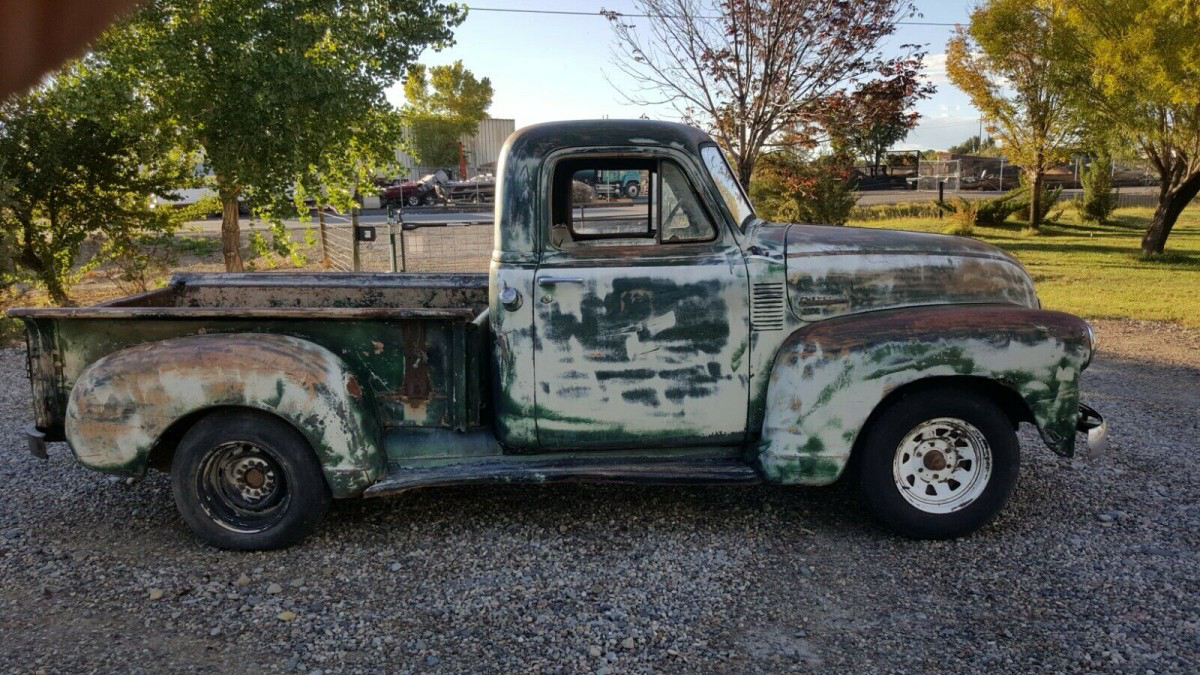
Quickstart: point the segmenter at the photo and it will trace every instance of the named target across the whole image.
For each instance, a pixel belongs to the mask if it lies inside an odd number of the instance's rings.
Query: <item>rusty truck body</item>
[[[967,238],[815,225],[776,225],[758,219],[718,147],[701,131],[667,122],[604,121],[543,124],[516,131],[503,149],[495,210],[495,246],[488,274],[309,275],[293,274],[182,275],[158,290],[93,307],[11,310],[26,323],[35,419],[28,432],[33,452],[45,455],[47,441],[66,441],[79,463],[100,471],[139,477],[151,468],[171,472],[174,495],[186,522],[209,543],[228,548],[272,548],[295,543],[313,530],[332,499],[383,495],[418,487],[466,483],[570,480],[669,483],[829,484],[851,469],[870,510],[899,533],[916,537],[961,537],[986,523],[1002,508],[1016,480],[1020,452],[1014,431],[1021,421],[1034,424],[1051,452],[1072,456],[1078,431],[1087,432],[1089,453],[1102,451],[1107,430],[1100,415],[1080,402],[1079,379],[1096,349],[1092,328],[1075,316],[1041,309],[1030,277],[1017,261],[995,247]],[[573,203],[572,177],[583,171],[637,172],[644,191],[627,201],[599,208]]]

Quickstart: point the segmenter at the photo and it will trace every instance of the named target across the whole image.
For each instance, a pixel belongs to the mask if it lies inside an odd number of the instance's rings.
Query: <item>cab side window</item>
[[[708,241],[716,237],[716,228],[683,170],[674,162],[667,160],[609,157],[564,159],[556,164],[552,187],[552,225],[550,243],[560,249],[624,246],[655,246]]]

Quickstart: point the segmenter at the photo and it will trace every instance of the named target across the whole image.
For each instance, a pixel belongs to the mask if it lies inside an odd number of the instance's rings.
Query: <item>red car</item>
[[[440,189],[437,174],[430,174],[416,181],[405,181],[384,187],[380,193],[380,204],[382,208],[387,208],[392,205],[414,207],[424,205],[431,205],[445,201]]]

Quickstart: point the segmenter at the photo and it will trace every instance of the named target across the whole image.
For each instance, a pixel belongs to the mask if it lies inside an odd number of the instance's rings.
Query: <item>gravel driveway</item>
[[[1169,324],[1098,321],[1102,353],[1085,376],[1085,396],[1110,419],[1114,450],[1097,464],[1058,459],[1025,429],[1020,485],[999,520],[965,541],[927,543],[897,539],[872,523],[847,488],[498,487],[430,490],[389,499],[338,503],[315,538],[293,551],[247,554],[219,552],[199,544],[177,516],[163,474],[130,484],[76,468],[64,446],[53,445],[48,463],[28,456],[20,431],[30,415],[22,352],[0,351],[0,671],[96,671],[577,672],[834,670],[896,672],[1038,671],[1195,672],[1200,665],[1200,336]]]

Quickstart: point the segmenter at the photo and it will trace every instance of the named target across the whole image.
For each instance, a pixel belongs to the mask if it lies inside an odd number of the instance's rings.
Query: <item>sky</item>
[[[635,118],[645,113],[651,118],[676,119],[673,111],[665,107],[649,109],[626,102],[609,81],[620,82],[625,78],[613,64],[611,52],[613,37],[607,20],[598,13],[601,8],[636,13],[633,0],[458,0],[464,4],[477,7],[455,31],[456,45],[439,52],[427,50],[419,60],[426,65],[442,65],[459,60],[477,76],[490,78],[495,91],[490,116],[515,119],[517,127],[545,121],[602,118]],[[917,105],[922,121],[896,149],[945,149],[979,132],[979,114],[966,95],[949,83],[945,71],[945,46],[952,33],[952,26],[901,26],[884,48],[910,43],[927,45],[926,74],[937,87],[937,93]],[[964,23],[974,2],[966,0],[917,0],[916,5],[922,16],[911,20],[935,23]],[[587,16],[506,13],[485,11],[481,8],[541,9],[596,12]],[[397,86],[388,91],[389,100],[398,105],[404,104],[402,88]],[[650,19],[631,19],[636,24]]]

